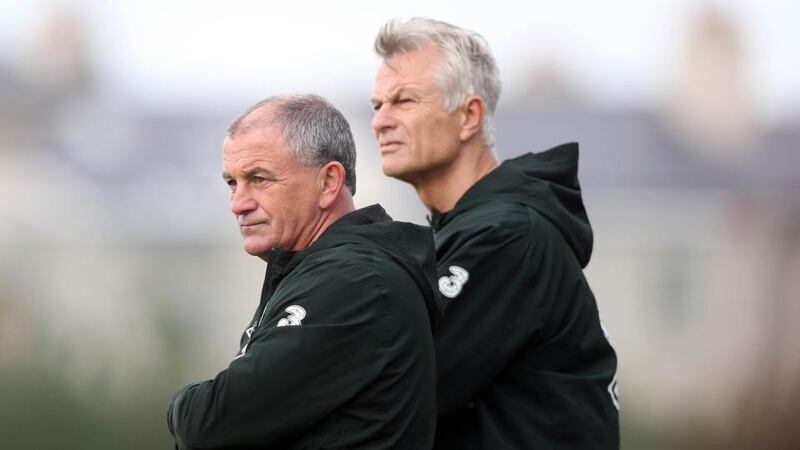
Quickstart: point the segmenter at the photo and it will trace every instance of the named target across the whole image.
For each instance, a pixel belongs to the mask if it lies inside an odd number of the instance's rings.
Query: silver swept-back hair
[[[487,106],[482,128],[483,142],[492,149],[495,143],[495,123],[494,116],[501,89],[501,85],[496,62],[484,38],[478,34],[441,21],[416,16],[404,22],[396,19],[388,22],[382,26],[375,41],[374,47],[377,54],[385,60],[398,53],[419,49],[426,45],[434,45],[442,53],[442,62],[437,71],[437,81],[444,94],[444,106],[448,111],[453,111],[463,104],[468,96],[476,95],[482,98]]]
[[[279,128],[294,158],[301,164],[308,167],[321,166],[331,161],[337,161],[343,165],[345,172],[345,184],[354,196],[356,191],[356,176],[355,172],[356,150],[353,136],[348,122],[339,110],[322,97],[314,94],[302,94],[287,96],[273,96],[256,103],[238,117],[228,128],[228,136],[233,138],[238,134],[245,133],[253,129],[275,126]]]

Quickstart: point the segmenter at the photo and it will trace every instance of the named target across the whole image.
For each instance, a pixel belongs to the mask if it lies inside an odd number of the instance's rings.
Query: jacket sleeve
[[[566,245],[552,226],[540,217],[534,217],[534,222],[515,227],[500,225],[489,226],[464,234],[451,236],[437,262],[441,297],[445,308],[444,317],[435,334],[437,365],[437,391],[439,416],[446,415],[469,403],[507,366],[521,349],[532,342],[543,340],[545,321],[550,320],[551,305],[557,295],[566,265],[562,262]]]
[[[284,279],[271,299],[265,316],[253,335],[244,354],[236,359],[213,379],[187,386],[178,392],[170,404],[168,415],[169,426],[180,448],[202,449],[254,445],[268,445],[295,436],[353,397],[380,372],[384,363],[380,353],[386,343],[379,327],[371,326],[376,321],[373,297],[379,292],[374,274],[370,269],[338,261],[334,269],[328,264],[312,264],[301,271],[297,270]],[[293,306],[300,306],[305,314],[300,314]]]

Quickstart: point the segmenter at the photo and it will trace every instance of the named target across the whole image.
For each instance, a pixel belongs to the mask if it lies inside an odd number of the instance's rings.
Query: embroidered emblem
[[[441,294],[452,299],[459,295],[463,286],[469,280],[469,273],[461,267],[453,265],[448,268],[452,276],[444,276],[439,279],[438,284]]]
[[[284,310],[289,313],[288,317],[280,319],[277,325],[278,327],[287,326],[296,326],[301,325],[301,321],[305,318],[306,312],[304,308],[300,306],[296,305],[291,305]]]

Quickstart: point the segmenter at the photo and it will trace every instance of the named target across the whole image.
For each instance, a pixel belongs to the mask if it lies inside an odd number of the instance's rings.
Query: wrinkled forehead
[[[436,48],[426,48],[393,55],[382,62],[377,71],[375,79],[374,94],[378,96],[388,96],[404,86],[412,86],[429,90],[441,90],[440,69],[441,56]]]
[[[233,135],[226,137],[223,143],[223,165],[243,169],[256,164],[275,166],[286,166],[294,162],[294,158],[279,129],[273,126],[259,127],[243,128]]]

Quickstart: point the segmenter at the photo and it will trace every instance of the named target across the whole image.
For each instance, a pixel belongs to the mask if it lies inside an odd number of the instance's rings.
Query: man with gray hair
[[[179,390],[168,406],[168,425],[179,449],[429,449],[433,444],[435,420],[435,372],[432,330],[438,315],[432,238],[427,228],[393,221],[378,204],[354,211],[356,149],[348,123],[341,113],[318,95],[272,97],[254,105],[232,124],[223,146],[223,177],[231,192],[231,210],[237,220],[246,252],[268,262],[259,305],[243,335],[237,356],[212,380],[191,384]]]
[[[577,179],[578,144],[566,144],[538,154],[528,154],[498,164],[494,151],[495,139],[494,114],[500,91],[499,73],[486,42],[477,34],[440,21],[416,18],[404,22],[391,20],[381,28],[374,45],[381,60],[371,101],[374,111],[373,130],[379,144],[384,174],[411,183],[429,212],[435,241],[443,319],[434,336],[437,360],[438,417],[435,449],[610,449],[619,447],[616,357],[600,323],[596,302],[582,272],[591,255],[592,235]]]

